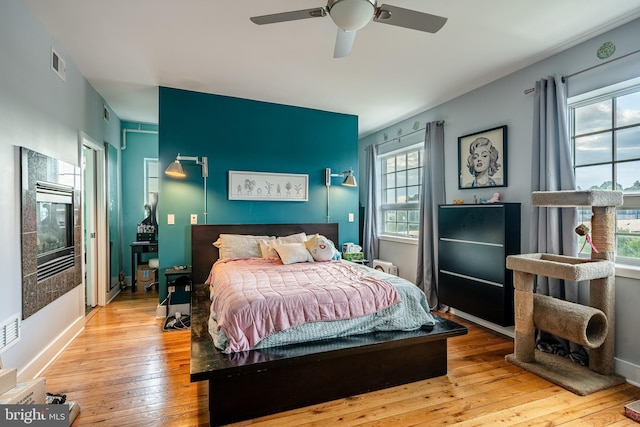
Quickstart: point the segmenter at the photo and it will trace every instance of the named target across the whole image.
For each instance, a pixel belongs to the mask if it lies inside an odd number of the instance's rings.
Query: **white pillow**
[[[218,240],[212,244],[220,250],[220,258],[242,258],[261,257],[259,242],[264,239],[267,240],[274,237],[266,236],[242,235],[230,234],[220,234]]]
[[[299,233],[286,236],[282,237],[277,237],[277,239],[276,239],[278,243],[304,243],[307,239],[306,233],[302,232],[303,233]]]
[[[315,261],[328,261],[332,260],[335,252],[335,249],[332,242],[324,236],[316,234],[305,242],[305,246],[312,256]]]
[[[273,245],[284,265],[285,264],[289,264],[307,262],[314,262],[313,258],[303,243],[274,243]]]
[[[283,244],[284,243],[304,243],[307,238],[306,233],[303,232],[286,236],[274,238],[272,236],[271,240],[266,240],[264,239],[259,242],[260,250],[262,258],[268,259],[269,258],[278,258],[279,256],[273,245],[275,243]]]

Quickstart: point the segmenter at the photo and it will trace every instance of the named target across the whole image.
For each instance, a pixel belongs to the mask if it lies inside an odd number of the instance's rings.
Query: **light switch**
[[[348,222],[354,222],[354,213],[349,213],[348,216]]]
[[[170,225],[174,225],[175,223],[175,215],[173,214],[168,214],[167,219],[167,224]]]
[[[190,217],[190,224],[197,224],[198,222],[198,215],[196,214],[191,214]]]

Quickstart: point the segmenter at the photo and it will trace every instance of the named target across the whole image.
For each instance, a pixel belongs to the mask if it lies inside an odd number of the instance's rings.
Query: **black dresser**
[[[506,269],[506,256],[521,253],[521,208],[519,203],[497,203],[491,204],[457,205],[440,205],[438,218],[439,292],[439,301],[451,307],[502,326],[513,326],[513,291],[512,272]]]

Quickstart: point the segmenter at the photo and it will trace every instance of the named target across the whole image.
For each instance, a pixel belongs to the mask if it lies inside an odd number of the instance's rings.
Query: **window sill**
[[[418,244],[418,239],[403,237],[399,236],[385,235],[380,235],[378,240],[393,242],[397,243],[408,244],[417,246]]]
[[[615,276],[620,277],[633,279],[640,280],[640,266],[631,265],[627,264],[615,264]],[[397,236],[387,235],[380,235],[379,240],[383,241],[387,241],[396,243],[407,244],[417,246],[418,244],[418,239],[409,238]]]
[[[640,267],[637,266],[616,264],[615,269],[615,276],[633,279],[640,280]]]
[[[627,264],[619,263],[615,263],[615,276],[620,277],[633,279],[640,280],[640,265]],[[578,258],[589,259],[589,255],[583,253],[579,253]]]

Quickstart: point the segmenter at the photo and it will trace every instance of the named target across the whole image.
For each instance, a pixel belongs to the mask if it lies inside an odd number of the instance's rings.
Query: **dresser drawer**
[[[439,238],[444,237],[454,239],[500,244],[504,242],[504,209],[502,205],[484,205],[481,207],[475,207],[460,205],[442,206],[440,210],[439,223]]]
[[[504,250],[502,246],[460,242],[458,241],[451,241],[441,238],[439,246],[439,266],[440,270],[446,270],[455,272],[462,275],[502,284],[504,280],[505,271],[503,265],[505,259]]]

